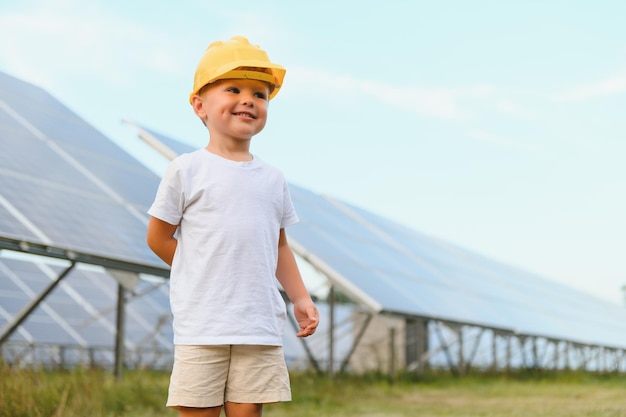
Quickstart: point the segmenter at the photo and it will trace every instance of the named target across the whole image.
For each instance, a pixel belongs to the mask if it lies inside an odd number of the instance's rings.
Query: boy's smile
[[[256,119],[257,118],[252,115],[248,113],[241,112],[239,113],[235,113],[236,116],[248,117],[254,119]]]

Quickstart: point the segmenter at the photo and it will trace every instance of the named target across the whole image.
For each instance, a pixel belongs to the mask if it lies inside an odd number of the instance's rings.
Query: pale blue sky
[[[126,118],[194,145],[203,147],[208,137],[186,101],[197,61],[209,42],[244,34],[288,70],[283,89],[271,104],[268,126],[253,142],[253,152],[281,169],[292,183],[350,202],[427,234],[576,287],[613,302],[622,302],[621,286],[626,284],[626,24],[626,2],[620,1],[347,1],[252,1],[226,2],[183,0],[161,4],[153,1],[3,0],[0,4],[0,70],[45,88],[96,127],[161,173],[165,165],[119,120]]]

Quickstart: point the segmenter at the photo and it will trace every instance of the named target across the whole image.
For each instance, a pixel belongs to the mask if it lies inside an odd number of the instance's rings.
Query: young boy
[[[277,278],[293,304],[295,316],[300,326],[299,337],[306,337],[314,333],[319,321],[318,311],[304,285],[293,254],[288,246],[284,228],[298,221],[283,174],[250,153],[251,138],[265,127],[270,99],[279,92],[286,70],[279,65],[271,63],[266,53],[243,37],[234,37],[228,41],[211,43],[199,62],[190,99],[194,112],[208,129],[210,141],[206,147],[178,157],[170,165],[160,184],[155,200],[148,212],[151,216],[147,233],[148,246],[171,267],[170,302],[172,307],[175,351],[167,405],[178,410],[180,416],[218,417],[223,406],[227,417],[246,417],[261,416],[263,404],[291,400],[289,380],[282,347],[286,308],[278,288]]]

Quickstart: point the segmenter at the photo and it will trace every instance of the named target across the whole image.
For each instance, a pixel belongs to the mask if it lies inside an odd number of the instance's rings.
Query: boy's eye
[[[267,99],[267,93],[264,91],[255,91],[252,93],[254,97],[261,99]],[[240,88],[234,86],[226,87],[226,91],[235,94],[240,94],[241,92]]]

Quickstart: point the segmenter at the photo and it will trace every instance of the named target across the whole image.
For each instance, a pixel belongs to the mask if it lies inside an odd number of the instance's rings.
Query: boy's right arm
[[[174,255],[177,245],[177,241],[174,235],[178,226],[170,224],[157,218],[151,216],[148,224],[147,235],[146,237],[148,245],[156,255],[169,265],[171,266]]]

